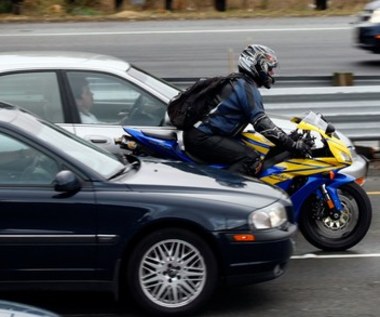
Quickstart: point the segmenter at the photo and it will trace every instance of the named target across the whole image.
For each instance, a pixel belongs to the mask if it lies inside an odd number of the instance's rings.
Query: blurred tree
[[[123,0],[115,0],[115,8],[116,10],[120,10],[121,9],[123,4]]]
[[[269,7],[269,0],[261,0],[259,7],[261,10],[267,10]]]
[[[173,1],[171,0],[165,0],[165,10],[172,11],[173,9],[172,4],[173,6]]]
[[[327,0],[315,0],[316,10],[326,10],[327,8]]]
[[[10,0],[6,1],[0,1],[0,13],[10,13],[12,10],[12,5],[10,1]]]
[[[21,13],[21,5],[23,0],[12,0],[12,13],[16,15],[20,15]]]
[[[226,1],[228,0],[215,0],[215,9],[218,11],[226,11]]]

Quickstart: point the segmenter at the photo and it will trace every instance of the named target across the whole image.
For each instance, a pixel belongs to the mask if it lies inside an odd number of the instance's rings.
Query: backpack
[[[216,107],[220,100],[217,98],[223,87],[231,80],[235,78],[242,77],[242,75],[238,73],[234,73],[227,76],[219,76],[206,79],[201,79],[197,81],[191,86],[184,91],[178,93],[168,104],[167,112],[171,122],[174,126],[181,130],[185,130],[190,128],[197,122],[204,118],[210,111],[212,109]]]

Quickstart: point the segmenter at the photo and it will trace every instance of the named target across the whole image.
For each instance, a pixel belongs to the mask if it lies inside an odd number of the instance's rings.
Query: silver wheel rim
[[[352,196],[347,193],[343,196],[341,192],[339,195],[343,208],[339,219],[335,220],[329,217],[324,218],[320,221],[317,222],[317,226],[320,230],[323,236],[329,238],[338,239],[343,237],[347,237],[352,231],[358,223],[359,213],[359,207],[356,201]]]
[[[173,308],[185,306],[197,298],[205,286],[207,274],[204,260],[198,249],[185,241],[176,239],[170,239],[158,242],[150,248],[143,256],[139,270],[139,283],[145,295],[153,302],[163,307]]]

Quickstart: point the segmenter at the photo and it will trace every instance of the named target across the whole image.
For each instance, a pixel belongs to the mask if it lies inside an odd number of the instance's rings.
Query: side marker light
[[[233,236],[233,240],[237,242],[251,241],[255,241],[256,239],[254,235],[250,234],[234,234]]]

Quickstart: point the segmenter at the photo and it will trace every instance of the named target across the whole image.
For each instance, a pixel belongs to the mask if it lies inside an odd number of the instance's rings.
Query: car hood
[[[182,162],[163,160],[141,160],[140,165],[136,172],[130,174],[125,178],[125,182],[131,189],[136,191],[147,190],[157,193],[168,193],[181,196],[188,195],[205,199],[224,201],[227,205],[229,203],[249,206],[250,209],[264,207],[278,200],[288,200],[288,196],[282,190],[266,184],[257,179],[239,176],[219,169],[190,164]]]

